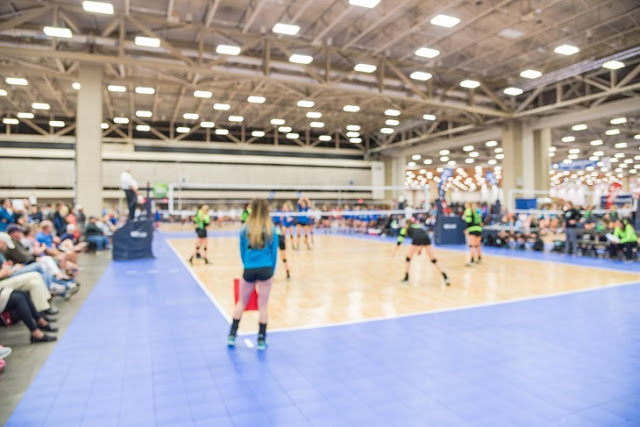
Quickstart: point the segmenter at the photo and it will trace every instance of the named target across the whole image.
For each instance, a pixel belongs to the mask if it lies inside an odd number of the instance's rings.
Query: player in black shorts
[[[282,223],[284,219],[283,212],[279,211],[275,211],[272,217],[272,221],[276,228],[276,233],[278,237],[279,241],[279,247],[282,261],[285,267],[287,279],[290,279],[290,273],[288,264],[286,256],[286,242]]]
[[[405,276],[402,282],[408,282],[411,258],[417,253],[419,255],[422,251],[424,249],[428,257],[441,274],[446,285],[449,286],[450,282],[448,276],[442,269],[438,263],[434,255],[431,240],[426,231],[411,219],[407,219],[406,222],[405,227],[401,229],[396,248],[394,250],[393,254],[394,254],[407,236],[412,239],[412,244],[406,257]]]
[[[483,226],[482,219],[477,207],[474,203],[468,203],[463,215],[463,219],[467,227],[465,231],[470,252],[470,259],[466,266],[471,267],[477,264],[480,264],[482,259],[481,254],[481,247]]]

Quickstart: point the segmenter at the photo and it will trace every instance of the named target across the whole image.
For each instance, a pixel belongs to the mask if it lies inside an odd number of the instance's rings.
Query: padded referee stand
[[[154,224],[151,218],[151,210],[150,187],[148,183],[147,187],[146,208],[147,215],[141,215],[133,220],[129,220],[125,225],[114,232],[113,237],[113,260],[132,260],[150,258],[154,258],[152,247]]]

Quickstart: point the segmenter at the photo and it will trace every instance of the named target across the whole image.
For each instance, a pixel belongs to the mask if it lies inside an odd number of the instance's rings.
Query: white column
[[[551,145],[551,128],[540,129],[535,131],[524,122],[518,121],[509,121],[503,128],[502,143],[504,151],[503,168],[503,192],[508,208],[513,209],[515,198],[529,198],[538,197],[534,190],[549,190],[549,175],[550,159],[548,155],[548,150]]]
[[[535,185],[535,190],[549,190],[550,188],[549,172],[551,165],[549,154],[549,149],[552,144],[552,137],[551,128],[544,128],[534,132],[534,157]]]
[[[81,86],[78,92],[77,99],[76,130],[76,202],[83,205],[85,212],[89,215],[100,215],[103,207],[102,160],[102,149],[101,140],[102,136],[101,123],[103,118],[102,113],[102,101],[103,67],[98,65],[82,64],[79,68],[79,82]]]

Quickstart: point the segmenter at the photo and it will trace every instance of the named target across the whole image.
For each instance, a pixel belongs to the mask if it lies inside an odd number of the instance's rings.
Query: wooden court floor
[[[411,269],[411,280],[409,284],[399,283],[403,276],[405,256],[408,246],[402,246],[392,258],[393,243],[330,235],[316,235],[314,250],[286,251],[292,274],[291,280],[287,280],[282,266],[279,261],[271,294],[269,329],[275,329],[323,326],[343,322],[350,322],[476,305],[598,287],[640,280],[640,275],[557,263],[492,256],[483,256],[483,264],[472,268],[464,267],[466,255],[459,251],[436,249],[436,257],[452,280],[451,287],[444,286],[439,275],[425,255],[413,258]],[[242,269],[237,238],[209,238],[209,266],[197,260],[191,268],[216,301],[219,308],[230,318],[233,306],[233,279],[241,276]],[[174,239],[169,242],[185,261],[193,249],[194,239]],[[254,332],[257,327],[257,314],[249,311],[243,318],[240,332]]]

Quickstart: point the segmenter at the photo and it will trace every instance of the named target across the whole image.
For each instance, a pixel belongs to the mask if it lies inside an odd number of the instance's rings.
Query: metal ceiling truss
[[[85,13],[80,5],[57,0],[14,0],[14,12],[0,16],[0,72],[3,76],[22,75],[41,83],[17,88],[0,83],[10,96],[0,98],[3,116],[31,110],[31,102],[48,102],[52,107],[47,115],[24,121],[24,131],[50,135],[46,130],[48,118],[74,120],[75,92],[69,88],[81,63],[97,63],[105,66],[104,112],[109,127],[103,135],[129,141],[136,137],[135,124],[150,124],[152,136],[165,141],[226,141],[236,144],[289,144],[301,147],[350,148],[374,155],[435,140],[468,134],[509,119],[536,117],[600,105],[623,97],[638,97],[640,67],[636,56],[625,70],[610,71],[599,68],[560,76],[558,81],[531,83],[529,91],[516,98],[502,94],[511,66],[527,63],[525,56],[551,34],[572,23],[611,28],[618,22],[624,22],[615,32],[581,45],[594,52],[613,45],[626,46],[638,38],[639,7],[632,2],[583,1],[570,16],[547,20],[533,27],[532,20],[563,5],[560,0],[539,0],[535,9],[514,0],[503,0],[474,8],[462,0],[445,5],[415,0],[400,0],[372,10],[355,10],[344,1],[331,2],[296,38],[272,34],[260,20],[268,11],[266,0],[251,0],[235,22],[225,20],[229,3],[224,0],[200,0],[191,17],[181,14],[175,1],[169,0],[163,10],[130,5],[129,1],[113,16],[96,19]],[[429,41],[434,46],[448,47],[438,59],[426,61],[410,53],[424,43],[424,30],[433,15],[455,9],[468,16],[461,24]],[[308,0],[284,5],[277,22],[297,23],[317,12],[318,3]],[[531,27],[526,36],[489,49],[482,43],[505,29]],[[311,111],[322,111],[323,129],[310,129],[306,110],[295,106],[301,98],[317,103]],[[378,132],[385,124],[384,110],[391,108],[402,110],[401,124],[391,136]],[[42,35],[42,24],[67,26],[75,33],[71,40],[49,39]],[[215,135],[214,130],[201,128],[198,121],[183,120],[183,112],[196,112],[202,118],[230,131],[229,135]],[[284,118],[300,138],[288,139],[269,123],[272,118]],[[485,68],[482,75],[475,73],[482,86],[473,90],[460,88],[457,82],[475,72],[477,66]],[[362,126],[362,144],[350,144],[344,128],[348,123]],[[161,39],[160,49],[138,47],[132,40],[139,35]],[[241,56],[227,56],[214,53],[219,43],[241,46]],[[310,65],[293,64],[287,60],[295,52],[315,56]],[[425,83],[408,77],[414,71],[430,71],[435,76]],[[377,70],[370,75],[354,71],[356,63],[376,64]],[[548,56],[542,70],[558,69],[563,59]],[[156,94],[142,97],[133,92],[136,86],[153,86]],[[127,86],[127,94],[107,92],[107,83]],[[261,105],[247,104],[249,95],[266,96],[267,102]],[[194,99],[193,90],[211,90],[212,99]],[[117,125],[108,119],[121,115],[131,118],[129,125]],[[134,115],[137,109],[152,110],[153,119],[141,119]],[[212,111],[213,102],[232,104],[231,111]],[[358,113],[345,113],[341,108],[350,103],[362,107]],[[229,114],[245,116],[240,125],[227,122]],[[605,17],[596,24],[584,20],[595,12]],[[425,112],[437,116],[436,122],[426,122],[421,118]],[[251,130],[265,130],[265,138],[251,137]],[[485,29],[487,20],[498,17],[500,24]],[[189,133],[175,134],[176,126],[189,126]],[[473,34],[462,43],[458,39],[466,32]],[[332,141],[319,141],[322,134],[332,136]],[[72,126],[54,132],[73,132]],[[403,50],[389,50],[402,43]],[[493,68],[484,66],[487,60],[493,62]],[[392,25],[398,21],[412,25]],[[518,48],[522,55],[510,54]],[[475,36],[481,30],[486,37]]]

